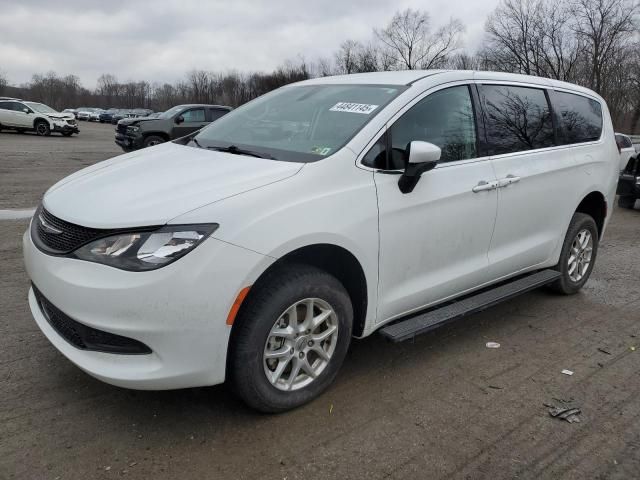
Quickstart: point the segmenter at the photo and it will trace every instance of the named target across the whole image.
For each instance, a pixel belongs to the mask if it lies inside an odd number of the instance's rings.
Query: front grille
[[[67,254],[88,243],[96,239],[110,235],[118,232],[121,230],[107,229],[99,229],[84,227],[65,221],[54,216],[41,206],[37,210],[32,223],[32,237],[36,243],[41,249],[54,254]]]
[[[148,354],[152,351],[148,346],[136,340],[96,329],[83,324],[74,320],[65,314],[46,299],[38,289],[33,284],[33,290],[42,314],[55,331],[69,343],[75,347],[82,350],[124,354]]]

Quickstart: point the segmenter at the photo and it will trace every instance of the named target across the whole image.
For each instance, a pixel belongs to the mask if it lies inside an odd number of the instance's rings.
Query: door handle
[[[501,188],[505,187],[511,184],[519,182],[521,179],[520,177],[510,174],[505,177],[499,180],[498,183],[498,187]]]
[[[474,187],[472,189],[473,192],[476,193],[483,191],[487,191],[492,190],[497,188],[497,182],[493,181],[494,182],[489,182],[482,180]]]

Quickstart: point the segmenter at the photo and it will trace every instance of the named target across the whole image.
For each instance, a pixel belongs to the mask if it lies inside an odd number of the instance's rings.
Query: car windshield
[[[56,110],[46,105],[40,103],[30,102],[25,102],[25,104],[31,108],[31,109],[40,113],[58,113]]]
[[[169,119],[176,115],[178,113],[185,108],[182,106],[176,106],[162,113],[158,118],[165,119]]]
[[[315,161],[331,155],[341,148],[373,117],[405,88],[400,86],[372,85],[353,85],[309,85],[284,87],[256,99],[218,119],[194,137],[196,145],[205,148],[219,149],[247,150],[265,157],[279,160],[303,162]]]

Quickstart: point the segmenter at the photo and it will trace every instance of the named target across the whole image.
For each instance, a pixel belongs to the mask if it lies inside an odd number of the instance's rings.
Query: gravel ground
[[[223,386],[166,392],[139,392],[115,388],[93,379],[71,364],[45,339],[32,320],[25,300],[29,282],[22,266],[20,242],[27,221],[0,221],[0,308],[0,479],[174,479],[178,478],[335,479],[429,478],[466,479],[624,479],[637,478],[640,470],[640,211],[615,210],[592,277],[581,293],[568,298],[538,290],[404,344],[389,344],[376,335],[354,343],[335,385],[317,401],[292,412],[275,416],[261,415],[248,410]],[[113,126],[81,124],[81,135],[70,139],[0,133],[0,208],[27,208],[35,205],[46,188],[65,175],[85,165],[120,153],[112,143]],[[571,424],[550,417],[545,404],[580,406],[580,423]],[[500,349],[486,349],[487,341],[500,342]],[[563,368],[576,372],[571,376],[561,374]]]

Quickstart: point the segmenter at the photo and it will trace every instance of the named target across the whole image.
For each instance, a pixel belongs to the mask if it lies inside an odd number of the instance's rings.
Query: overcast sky
[[[366,41],[372,37],[372,27],[384,26],[397,10],[409,7],[426,10],[431,14],[432,26],[436,28],[453,16],[461,19],[467,28],[464,44],[472,52],[482,39],[485,18],[497,6],[498,0],[327,0],[314,2],[295,0],[66,0],[62,1],[0,0],[0,69],[8,78],[10,84],[19,84],[29,80],[32,74],[52,70],[60,74],[77,74],[85,86],[93,88],[100,73],[113,73],[120,80],[174,81],[182,78],[186,72],[194,68],[217,71],[269,71],[288,59],[295,59],[300,55],[309,61],[332,55],[342,42],[349,38]]]

